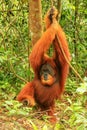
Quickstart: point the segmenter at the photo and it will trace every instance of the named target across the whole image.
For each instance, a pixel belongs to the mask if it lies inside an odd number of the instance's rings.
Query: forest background
[[[32,39],[37,40],[36,37],[32,38],[31,27],[30,23],[32,23],[29,10],[32,6],[31,0],[15,0],[14,1],[10,0],[1,0],[0,3],[0,129],[5,130],[14,130],[18,129],[23,130],[49,130],[53,129],[56,130],[60,129],[67,130],[87,130],[87,1],[85,0],[53,0],[55,6],[60,12],[61,16],[59,22],[63,29],[66,34],[71,55],[72,59],[71,62],[72,66],[76,69],[81,76],[84,81],[84,84],[73,71],[71,68],[67,81],[65,92],[62,101],[57,101],[56,104],[57,115],[59,121],[53,127],[48,121],[48,117],[35,108],[23,107],[22,104],[17,102],[15,98],[21,89],[24,85],[26,81],[32,80],[34,75],[29,63],[28,58],[29,55],[32,50],[33,43]],[[52,1],[50,0],[36,0],[41,6],[38,6],[39,9],[41,9],[40,16],[43,20],[47,10],[51,7]],[[35,36],[41,34],[41,30],[38,28],[38,32]],[[42,24],[41,29],[42,27],[44,31],[44,22],[42,19]],[[36,23],[40,21],[38,17]],[[33,11],[31,15],[34,13]]]

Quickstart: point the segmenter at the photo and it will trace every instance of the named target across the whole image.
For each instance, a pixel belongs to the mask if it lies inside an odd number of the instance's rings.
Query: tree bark
[[[30,29],[29,33],[30,31],[32,45],[34,45],[41,36],[42,34],[42,20],[41,5],[41,0],[29,0],[29,31]]]
[[[42,11],[41,4],[41,0],[29,0],[29,17],[28,21],[29,29],[29,38],[31,38],[31,40],[29,41],[31,41],[28,45],[28,58],[30,54],[30,50],[37,41],[41,36],[43,31],[42,28]],[[29,73],[28,77],[28,81],[30,81],[32,79],[31,74],[30,67],[30,63],[28,63]]]

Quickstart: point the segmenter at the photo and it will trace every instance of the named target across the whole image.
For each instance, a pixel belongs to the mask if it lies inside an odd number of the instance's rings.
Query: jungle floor
[[[42,112],[36,108],[36,109],[30,111],[30,112],[26,117],[26,113],[25,115],[20,114],[20,115],[15,114],[14,110],[12,110],[12,107],[11,110],[10,109],[9,106],[10,104],[10,108],[11,107],[11,103],[9,103],[3,106],[2,103],[3,105],[4,100],[0,100],[0,130],[76,130],[75,126],[73,129],[72,129],[68,121],[71,115],[71,111],[69,112],[68,110],[68,113],[66,108],[70,106],[71,105],[70,101],[75,102],[72,100],[77,98],[72,97],[76,95],[72,95],[65,93],[62,98],[61,101],[56,101],[56,114],[58,121],[55,125],[54,123],[54,125],[49,122],[45,113],[44,115],[44,112]],[[9,111],[10,111],[12,111],[13,114],[9,115]],[[16,107],[14,104],[15,109],[16,111]],[[69,102],[69,98],[71,98],[70,100]]]

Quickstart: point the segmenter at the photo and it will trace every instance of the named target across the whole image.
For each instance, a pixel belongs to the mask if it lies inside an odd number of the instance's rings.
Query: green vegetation
[[[51,125],[48,121],[49,117],[45,113],[40,111],[37,107],[32,108],[24,106],[20,103],[15,100],[18,93],[29,78],[32,79],[33,75],[32,70],[29,66],[28,59],[28,55],[31,49],[30,47],[28,52],[28,46],[32,46],[31,40],[29,32],[28,21],[28,2],[23,0],[1,0],[0,3],[0,129],[5,128],[3,129],[10,130],[87,130],[87,36],[86,27],[87,21],[86,17],[87,13],[87,1],[77,0],[72,1],[70,0],[62,1],[62,12],[61,16],[60,23],[64,30],[66,34],[68,41],[72,59],[71,62],[72,66],[76,69],[81,76],[85,83],[82,83],[75,73],[70,68],[70,71],[66,86],[65,92],[61,101],[56,101],[56,108],[58,120],[57,124]],[[43,17],[47,10],[51,5],[50,0],[46,1],[42,0],[42,13]],[[57,0],[55,0],[54,4],[57,8]]]

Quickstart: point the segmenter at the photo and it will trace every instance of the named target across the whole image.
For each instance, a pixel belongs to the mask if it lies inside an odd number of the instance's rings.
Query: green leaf
[[[61,125],[58,123],[57,123],[54,128],[54,130],[60,130],[61,129],[62,130],[63,128],[61,123]]]
[[[77,88],[76,92],[82,94],[86,92],[87,92],[87,83],[83,83],[85,84],[81,84],[81,87]]]
[[[84,128],[84,124],[81,124],[78,128],[77,126],[77,130],[86,130],[86,128]]]
[[[10,110],[9,113],[9,115],[13,115],[16,114],[16,110]]]
[[[32,125],[34,130],[38,130],[38,129],[34,123],[30,120],[31,125]]]
[[[47,125],[44,125],[43,130],[48,130]]]
[[[12,106],[14,104],[10,101],[5,101],[6,104],[10,106]]]

